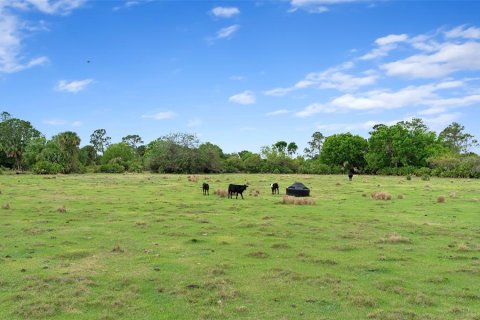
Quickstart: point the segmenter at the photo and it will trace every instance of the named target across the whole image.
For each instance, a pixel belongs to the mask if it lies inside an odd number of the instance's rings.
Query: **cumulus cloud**
[[[240,14],[240,10],[238,8],[234,7],[214,7],[211,12],[214,16],[222,18],[229,18],[236,15]]]
[[[223,28],[217,31],[216,35],[216,39],[228,39],[238,30],[240,26],[238,25],[231,25],[231,26]]]
[[[62,119],[52,119],[48,120],[45,120],[44,123],[49,125],[56,126],[67,126],[78,127],[82,125],[82,122],[80,121],[70,121]]]
[[[380,67],[390,76],[398,76],[412,78],[438,78],[446,76],[458,71],[475,71],[480,70],[480,43],[476,42],[466,42],[464,43],[445,43],[437,50],[430,54],[421,54],[413,55],[407,58],[384,64]]]
[[[325,12],[329,10],[328,6],[338,4],[344,3],[359,2],[363,0],[291,0],[290,3],[291,6],[289,12],[294,12],[300,9],[310,13],[321,13]]]
[[[356,76],[344,72],[344,71],[353,67],[352,63],[348,62],[339,66],[328,69],[325,71],[317,73],[313,72],[308,74],[301,80],[290,87],[280,88],[276,88],[264,91],[264,94],[268,96],[283,96],[294,91],[311,87],[319,89],[335,89],[341,91],[354,91],[361,87],[374,84],[378,78],[377,72],[373,70],[368,70],[363,72]]]
[[[419,106],[430,108],[439,112],[444,112],[450,107],[468,106],[479,102],[480,95],[471,95],[454,98],[449,97],[445,98],[440,95],[441,92],[457,88],[464,88],[465,82],[452,80],[438,83],[429,84],[418,86],[408,86],[396,91],[388,89],[383,89],[371,90],[363,93],[353,94],[349,93],[336,97],[325,103],[314,103],[309,105],[299,112],[294,114],[298,117],[309,117],[315,114],[324,113],[344,112],[354,110],[358,111],[387,110]],[[424,114],[430,113],[423,110]]]
[[[290,111],[286,109],[280,109],[278,110],[266,113],[267,116],[276,116],[284,114],[286,114],[290,113]]]
[[[387,56],[389,52],[397,48],[398,43],[404,42],[408,40],[408,36],[405,34],[392,34],[387,36],[379,38],[375,40],[376,47],[366,54],[359,58],[362,60],[368,60],[375,59],[381,57]]]
[[[467,28],[465,25],[454,28],[454,29],[446,31],[445,34],[447,38],[457,38],[476,39],[480,39],[480,28],[472,27]]]
[[[86,0],[58,0],[54,1],[44,0],[16,0],[8,1],[0,0],[0,73],[14,73],[36,66],[43,65],[48,62],[47,56],[41,56],[33,58],[26,58],[22,51],[24,38],[32,32],[48,30],[44,26],[41,28],[33,27],[26,21],[22,21],[15,12],[20,11],[28,11],[37,12],[54,15],[54,14],[65,15],[84,4]]]
[[[248,91],[248,90],[241,93],[229,97],[229,101],[235,103],[245,105],[255,104],[256,103],[256,99],[254,94],[252,91]]]
[[[55,90],[60,91],[73,93],[77,93],[86,89],[94,80],[92,79],[85,79],[83,80],[76,80],[72,81],[62,80],[58,82],[55,88]]]
[[[170,119],[176,116],[176,113],[172,111],[167,111],[163,112],[159,112],[152,114],[148,114],[142,115],[142,118],[158,120],[165,120]]]

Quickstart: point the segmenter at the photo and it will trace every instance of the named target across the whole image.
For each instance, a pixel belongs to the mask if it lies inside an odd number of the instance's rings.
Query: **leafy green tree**
[[[286,149],[288,145],[286,141],[278,141],[273,145],[274,149],[275,149],[280,153],[285,154],[286,150]]]
[[[238,152],[238,154],[242,160],[243,161],[245,160],[253,154],[251,151],[245,150],[241,150],[243,151]]]
[[[260,156],[260,155],[255,153],[251,153],[243,162],[244,162],[244,166],[247,172],[252,173],[258,173],[262,171],[263,161]]]
[[[478,145],[478,141],[474,137],[473,135],[464,132],[464,126],[463,126],[456,122],[453,122],[448,126],[439,134],[439,138],[444,144],[448,148],[454,153],[459,154],[463,153],[463,154],[467,153],[469,148],[473,147]]]
[[[368,144],[367,140],[357,135],[353,135],[350,133],[345,133],[343,134],[335,134],[326,138],[324,142],[320,156],[322,163],[332,166],[345,166],[365,167],[365,155],[368,150]]]
[[[0,123],[0,150],[4,152],[7,156],[15,159],[15,167],[17,170],[21,170],[22,166],[23,155],[26,147],[34,137],[41,137],[41,133],[32,126],[30,122],[15,118],[11,118],[9,114],[4,111],[1,116],[2,121]]]
[[[58,134],[51,139],[57,142],[62,152],[64,162],[63,165],[65,173],[69,173],[78,172],[80,163],[79,158],[79,147],[81,140],[77,133],[69,131],[67,131]]]
[[[90,138],[90,142],[94,147],[98,155],[99,154],[103,154],[103,153],[110,143],[111,141],[111,137],[107,136],[106,131],[105,129],[97,129],[91,134]]]
[[[102,164],[107,164],[114,159],[117,163],[124,164],[134,159],[135,155],[134,151],[131,146],[124,142],[119,142],[121,143],[110,144],[106,149],[103,155],[101,160]]]
[[[206,173],[218,173],[223,171],[223,162],[222,160],[223,156],[223,152],[220,147],[209,142],[200,145],[198,149],[199,158],[200,164],[200,171]]]
[[[137,151],[137,148],[144,143],[140,136],[135,134],[136,135],[128,135],[122,138],[122,142],[127,144],[128,145],[136,151]]]
[[[145,167],[154,172],[177,173],[192,173],[201,172],[201,165],[198,150],[198,144],[199,142],[195,135],[184,133],[172,133],[149,143],[147,146],[144,157]]]
[[[298,147],[296,143],[294,142],[290,142],[287,147],[287,151],[290,156],[293,156],[296,152],[298,149]]]
[[[95,164],[96,157],[97,153],[93,145],[87,145],[83,147],[82,147],[79,152],[79,157],[80,163],[81,163],[85,166],[89,166]]]
[[[374,126],[369,139],[369,151],[366,156],[367,163],[370,170],[375,172],[382,168],[396,168],[409,166],[418,167],[425,167],[427,164],[427,159],[432,156],[446,152],[436,138],[436,134],[428,129],[421,119],[415,118],[410,121],[401,121],[394,125],[388,126],[381,124]]]
[[[319,156],[322,150],[322,146],[325,139],[324,135],[320,132],[317,131],[312,134],[312,140],[308,142],[308,146],[304,150],[305,155],[309,158],[311,159],[315,158]]]

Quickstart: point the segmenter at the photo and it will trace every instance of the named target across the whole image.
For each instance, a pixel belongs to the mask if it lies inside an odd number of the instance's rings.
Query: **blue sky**
[[[349,132],[367,137],[374,123],[390,124],[415,117],[421,117],[430,128],[438,132],[454,121],[461,123],[469,133],[480,139],[480,1],[371,1],[339,0],[242,1],[154,1],[22,0],[0,0],[0,111],[7,111],[16,117],[27,120],[48,137],[63,131],[77,131],[84,146],[95,129],[104,128],[115,143],[128,134],[139,134],[146,143],[171,132],[196,133],[200,140],[217,144],[226,152],[250,151],[259,152],[261,147],[281,140],[296,142],[302,151],[316,130],[326,135]]]

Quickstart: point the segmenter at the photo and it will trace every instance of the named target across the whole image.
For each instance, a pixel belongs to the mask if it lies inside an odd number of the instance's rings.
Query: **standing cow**
[[[244,200],[242,192],[246,190],[248,186],[246,185],[241,185],[229,184],[228,189],[228,198],[233,198],[233,193],[237,194],[236,195],[236,199],[238,199],[238,195],[239,193]]]
[[[203,183],[203,187],[202,185],[203,191],[203,195],[209,195],[209,184],[207,183]]]
[[[272,194],[279,194],[279,186],[277,182],[276,182],[272,184],[271,185]]]
[[[348,173],[349,181],[352,181],[353,176],[355,172],[355,170],[352,166],[352,168],[350,168]]]

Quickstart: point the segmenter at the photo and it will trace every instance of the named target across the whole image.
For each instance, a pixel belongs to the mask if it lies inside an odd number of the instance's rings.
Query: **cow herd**
[[[241,198],[244,199],[243,196],[243,192],[249,187],[246,184],[242,185],[233,184],[229,184],[228,189],[228,198],[232,198],[233,200],[233,195],[235,194],[237,200],[240,193]],[[272,195],[273,194],[279,194],[279,186],[277,182],[271,184]],[[209,195],[209,189],[210,187],[208,183],[204,182],[202,185],[203,193],[203,195]]]

